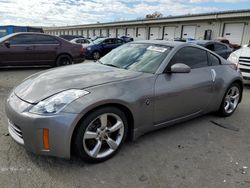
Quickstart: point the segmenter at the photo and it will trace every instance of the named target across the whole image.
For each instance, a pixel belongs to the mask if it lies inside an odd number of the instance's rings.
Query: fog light
[[[49,150],[49,129],[48,128],[44,128],[43,131],[43,146],[44,150]]]

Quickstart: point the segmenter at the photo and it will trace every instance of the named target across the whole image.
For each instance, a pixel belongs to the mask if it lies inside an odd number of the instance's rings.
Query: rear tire
[[[59,66],[71,65],[73,62],[72,63],[72,58],[68,55],[61,55],[57,58],[56,62],[56,66],[60,67]]]
[[[95,110],[91,113],[85,117],[76,131],[75,136],[74,143],[74,147],[75,151],[78,156],[85,161],[93,163],[102,162],[114,156],[118,152],[125,140],[127,135],[128,130],[128,126],[126,117],[124,113],[120,109],[113,107],[106,107]]]
[[[221,104],[220,108],[218,112],[219,115],[223,117],[227,117],[233,114],[237,107],[242,96],[242,90],[238,83],[234,83],[230,85],[230,86],[227,90],[223,98],[223,100]]]

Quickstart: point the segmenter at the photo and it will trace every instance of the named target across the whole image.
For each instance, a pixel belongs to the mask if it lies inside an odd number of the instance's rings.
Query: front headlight
[[[87,47],[87,50],[90,51],[91,49],[91,47]]]
[[[72,89],[71,90],[67,90],[60,93],[54,95],[42,101],[41,101],[33,107],[31,108],[29,112],[42,115],[43,114],[54,114],[58,113],[62,110],[69,104],[75,100],[85,95],[89,94],[89,92],[84,90]]]
[[[231,54],[228,58],[227,60],[236,65],[237,67],[239,62],[239,57],[233,53],[231,53]]]

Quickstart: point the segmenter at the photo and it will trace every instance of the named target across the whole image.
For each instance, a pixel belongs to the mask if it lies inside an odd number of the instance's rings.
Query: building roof
[[[87,28],[110,27],[115,26],[120,27],[118,26],[131,25],[139,25],[156,23],[185,21],[202,20],[215,20],[229,18],[235,18],[250,17],[250,9],[246,9],[242,10],[235,10],[225,11],[215,12],[196,14],[191,14],[175,16],[170,16],[159,18],[142,19],[134,20],[121,21],[102,23],[89,24],[81,25],[64,26],[56,27],[44,27],[44,30],[63,29],[68,29]]]

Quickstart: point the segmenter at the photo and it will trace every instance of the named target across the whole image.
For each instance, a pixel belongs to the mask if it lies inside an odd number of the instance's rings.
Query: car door
[[[6,66],[6,65],[11,66],[23,66],[32,65],[35,57],[34,50],[34,39],[33,35],[27,34],[18,34],[20,35],[16,35],[8,39],[9,47],[5,46],[2,46],[2,58],[1,63]]]
[[[103,53],[104,55],[108,53],[113,49],[115,48],[116,44],[115,45],[115,40],[110,38],[111,39],[107,39],[103,41],[102,45],[103,49]]]
[[[202,49],[194,47],[184,47],[175,54],[168,64],[166,69],[170,70],[171,65],[178,63],[183,63],[191,67],[190,73],[166,73],[160,74],[156,80],[155,87],[155,108],[154,115],[155,125],[161,125],[174,120],[195,116],[200,114],[205,111],[211,100],[213,92],[213,87],[212,74],[209,66],[208,65],[207,52]]]
[[[52,36],[44,35],[35,35],[34,54],[35,54],[34,59],[34,63],[35,61],[37,65],[50,65],[54,64],[55,61],[57,56],[57,50],[58,50],[60,46],[60,42],[53,37]]]
[[[124,44],[124,40],[118,39],[113,39],[115,40],[115,44],[114,48],[118,47],[123,44]]]

